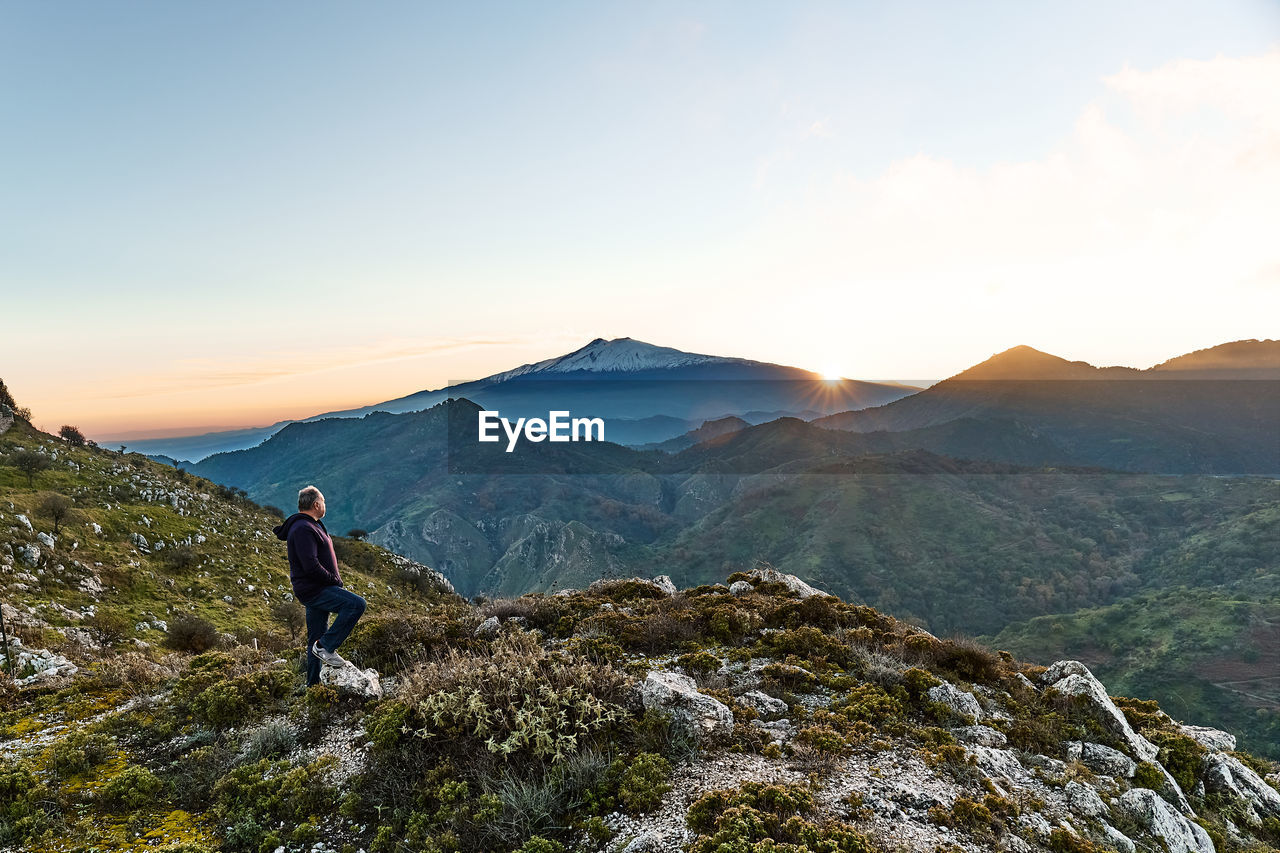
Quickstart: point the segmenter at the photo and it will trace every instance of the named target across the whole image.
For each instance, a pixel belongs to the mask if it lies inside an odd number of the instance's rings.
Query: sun
[[[839,369],[832,367],[828,367],[819,371],[822,379],[826,381],[839,381],[842,377]]]

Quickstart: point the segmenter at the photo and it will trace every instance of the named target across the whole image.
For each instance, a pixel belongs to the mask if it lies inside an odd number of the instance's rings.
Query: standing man
[[[347,637],[366,608],[365,599],[343,587],[331,538],[321,520],[326,512],[324,495],[314,485],[308,485],[300,491],[298,497],[298,512],[273,529],[277,537],[286,541],[291,583],[296,599],[305,606],[308,644],[306,687],[319,683],[321,663],[340,667],[347,662],[335,652]],[[336,614],[336,619],[329,626],[329,614]]]

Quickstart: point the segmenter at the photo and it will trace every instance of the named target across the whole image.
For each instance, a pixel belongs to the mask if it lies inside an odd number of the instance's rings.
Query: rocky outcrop
[[[785,715],[788,709],[787,704],[783,701],[757,690],[751,690],[737,699],[746,707],[750,708],[763,718]]]
[[[1157,760],[1159,749],[1131,727],[1124,715],[1114,703],[1100,681],[1080,661],[1059,661],[1050,666],[1040,678],[1042,684],[1065,695],[1083,698],[1091,706],[1095,717],[1104,727],[1117,736],[1144,762],[1150,763],[1163,778],[1162,794],[1175,805],[1180,812],[1194,816],[1194,812],[1176,780]]]
[[[756,568],[746,573],[751,581],[757,584],[780,584],[801,599],[817,596],[824,596],[828,594],[811,586],[793,575],[783,573],[773,568]]]
[[[596,593],[625,584],[633,584],[648,588],[661,597],[669,597],[675,595],[677,591],[674,583],[668,575],[661,575],[651,579],[636,577],[595,580],[586,590],[590,593]]]
[[[345,661],[342,666],[321,665],[320,682],[341,692],[351,693],[369,699],[382,699],[383,690],[378,673],[373,669],[360,669],[349,661]]]
[[[21,686],[47,681],[60,676],[74,676],[79,668],[64,656],[45,649],[29,649],[24,647],[20,639],[11,636],[8,640],[9,652],[13,659],[13,671],[15,675],[15,683]],[[0,668],[8,670],[8,661],[0,648]]]
[[[1208,749],[1220,751],[1234,751],[1237,746],[1237,740],[1235,735],[1213,728],[1189,725],[1181,725],[1180,728],[1182,733],[1196,741]]]
[[[1163,841],[1170,853],[1215,853],[1215,847],[1207,832],[1197,824],[1180,814],[1154,791],[1143,788],[1133,788],[1119,798],[1119,807],[1126,812],[1148,832]]]
[[[1280,817],[1280,794],[1251,769],[1232,756],[1218,751],[1207,757],[1204,764],[1204,784],[1208,792],[1223,794],[1242,801],[1251,813],[1251,817],[1256,823],[1263,817]]]
[[[961,716],[968,717],[975,721],[980,721],[983,717],[983,711],[976,697],[971,693],[961,689],[948,682],[929,688],[928,694],[930,699],[946,706],[953,712]]]
[[[1119,778],[1132,778],[1137,768],[1136,763],[1122,753],[1107,746],[1090,742],[1067,742],[1067,756],[1069,760],[1077,760],[1096,773]]]
[[[734,718],[731,710],[717,699],[700,693],[692,679],[678,673],[650,670],[640,686],[640,699],[645,710],[653,709],[670,714],[675,724],[698,737],[701,741],[710,741],[732,733]]]
[[[1093,708],[1096,716],[1105,728],[1120,737],[1142,761],[1154,761],[1158,753],[1158,748],[1132,728],[1123,714],[1111,699],[1104,686],[1088,669],[1084,664],[1077,661],[1059,661],[1050,666],[1040,678],[1040,683],[1065,695],[1083,697]]]

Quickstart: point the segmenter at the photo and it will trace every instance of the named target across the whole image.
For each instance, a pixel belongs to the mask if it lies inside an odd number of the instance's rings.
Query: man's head
[[[299,511],[317,520],[323,519],[326,511],[325,500],[321,491],[312,484],[300,490],[298,497],[298,507]]]

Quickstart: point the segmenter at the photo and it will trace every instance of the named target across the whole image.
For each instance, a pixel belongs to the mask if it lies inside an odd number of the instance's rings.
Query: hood
[[[281,524],[272,529],[279,540],[286,540],[290,529],[297,521],[302,520],[315,521],[309,515],[300,512],[294,514],[289,517]]]

